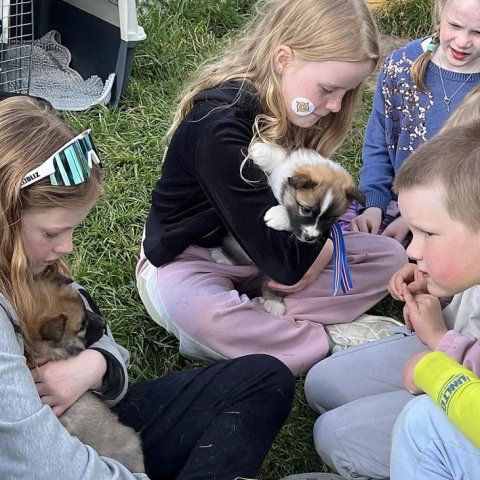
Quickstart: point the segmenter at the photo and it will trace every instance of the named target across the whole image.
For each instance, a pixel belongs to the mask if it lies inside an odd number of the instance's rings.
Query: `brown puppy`
[[[80,294],[68,284],[70,280],[65,277],[56,275],[39,276],[34,283],[32,293],[38,309],[37,315],[29,323],[33,339],[33,350],[27,353],[28,364],[35,366],[35,357],[39,355],[46,356],[53,361],[66,358],[77,354],[102,337],[106,327],[105,320],[100,316],[87,310]],[[72,436],[76,436],[84,443],[91,446],[101,455],[116,459],[132,472],[144,473],[143,451],[139,435],[131,428],[120,423],[117,417],[104,402],[91,392],[87,392],[59,417],[60,422],[65,426]]]
[[[282,148],[256,141],[249,149],[249,158],[266,173],[273,192],[279,204],[266,211],[264,218],[266,225],[272,229],[290,231],[302,242],[314,243],[322,237],[327,235],[335,221],[346,211],[353,200],[363,203],[363,194],[356,186],[352,177],[342,166],[311,149],[300,149],[288,152]],[[223,241],[222,248],[211,249],[212,258],[219,263],[232,264],[248,264],[252,262],[232,235],[228,234]],[[282,299],[283,295],[270,289],[265,284],[262,289],[263,304],[266,311],[282,316],[285,311],[285,305]]]

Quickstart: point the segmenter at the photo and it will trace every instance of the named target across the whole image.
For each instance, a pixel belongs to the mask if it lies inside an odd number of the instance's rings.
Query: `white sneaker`
[[[389,336],[394,333],[393,328],[404,325],[402,323],[392,318],[388,317],[363,314],[352,322],[348,323],[326,325],[325,328],[333,344],[332,353],[353,346],[381,339]]]

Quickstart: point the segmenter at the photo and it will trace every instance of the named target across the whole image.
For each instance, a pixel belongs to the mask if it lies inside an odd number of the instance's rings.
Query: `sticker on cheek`
[[[313,102],[307,98],[301,97],[297,97],[292,100],[291,107],[294,113],[301,116],[307,116],[313,113],[315,109]]]

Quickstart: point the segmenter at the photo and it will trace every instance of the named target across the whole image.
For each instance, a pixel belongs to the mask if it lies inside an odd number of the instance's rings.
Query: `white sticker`
[[[313,102],[306,98],[301,97],[297,97],[292,100],[291,107],[294,113],[301,116],[307,116],[313,113],[315,109]]]

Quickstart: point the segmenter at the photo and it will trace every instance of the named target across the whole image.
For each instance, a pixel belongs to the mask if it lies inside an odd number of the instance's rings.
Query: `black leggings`
[[[232,480],[238,477],[254,478],[272,443],[287,417],[293,400],[295,387],[294,379],[288,368],[276,358],[266,355],[249,355],[232,360],[220,361],[204,367],[181,371],[155,380],[141,382],[132,386],[123,400],[113,408],[122,422],[140,432],[144,448],[146,471],[151,480],[169,479],[186,480]]]

